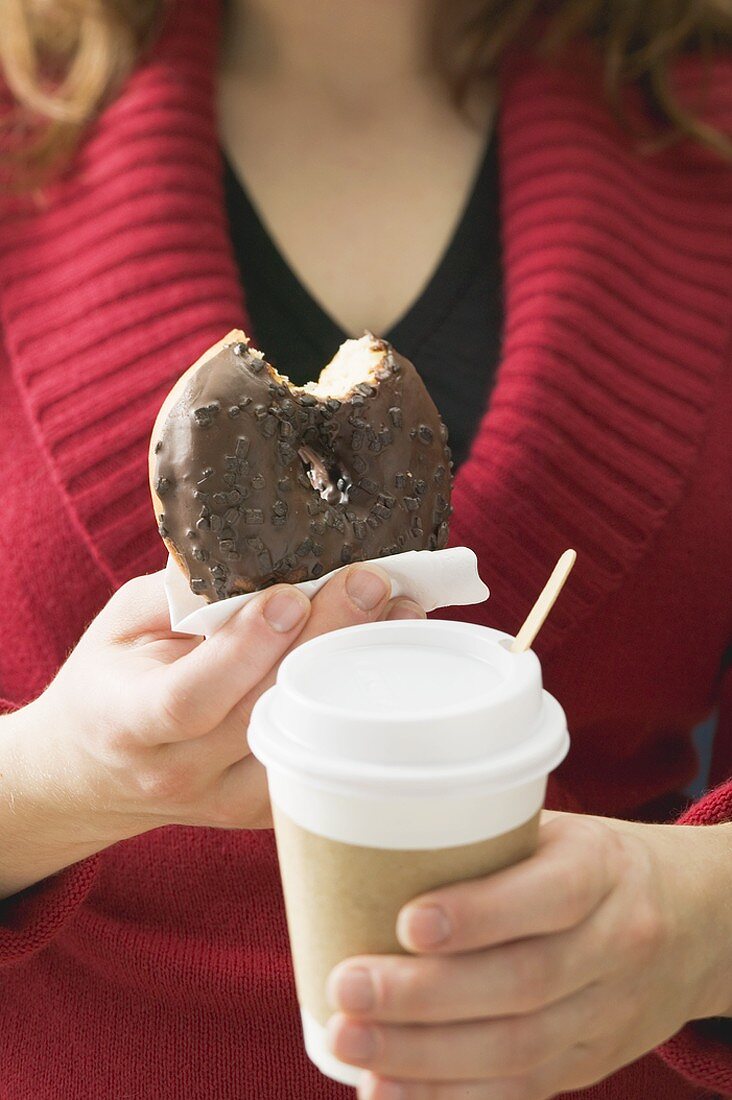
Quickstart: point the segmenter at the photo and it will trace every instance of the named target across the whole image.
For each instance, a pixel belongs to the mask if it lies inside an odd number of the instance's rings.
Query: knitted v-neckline
[[[555,645],[618,586],[641,557],[679,498],[693,467],[729,338],[730,255],[724,232],[729,214],[729,170],[711,154],[691,148],[682,160],[673,150],[645,161],[637,156],[592,88],[591,66],[578,53],[572,72],[527,59],[504,76],[499,134],[506,299],[504,354],[493,395],[471,452],[455,480],[452,541],[482,548],[493,593],[490,617],[508,630],[515,626],[561,550],[573,544],[580,555],[574,576],[542,635],[542,652]],[[67,500],[71,520],[111,583],[160,566],[163,557],[147,493],[146,444],[156,410],[180,371],[230,328],[248,325],[225,221],[213,97],[219,7],[215,0],[183,0],[157,48],[95,125],[70,174],[51,188],[32,215],[17,209],[5,218],[0,235],[0,278],[4,339],[31,424],[43,446],[50,476]]]

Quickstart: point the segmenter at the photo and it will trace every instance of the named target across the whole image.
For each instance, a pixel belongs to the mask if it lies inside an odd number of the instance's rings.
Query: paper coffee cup
[[[565,757],[569,743],[564,711],[542,687],[540,663],[533,652],[510,653],[508,634],[468,624],[417,620],[369,624],[323,635],[294,650],[281,664],[276,684],[255,705],[249,729],[250,748],[267,770],[305,1046],[309,1057],[327,1077],[357,1087],[363,1071],[336,1059],[326,1046],[325,1025],[332,1012],[325,997],[326,977],[337,963],[354,955],[404,953],[395,935],[397,913],[411,898],[440,885],[489,874],[533,853],[548,774]]]

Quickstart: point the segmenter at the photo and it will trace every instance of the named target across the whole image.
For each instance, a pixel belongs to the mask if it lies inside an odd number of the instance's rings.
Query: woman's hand
[[[278,664],[288,650],[316,634],[385,617],[417,617],[424,613],[408,600],[390,601],[390,581],[381,569],[356,565],[337,574],[311,602],[293,586],[275,586],[248,603],[209,640],[171,633],[161,574],[135,579],[120,589],[97,617],[46,692],[27,708],[0,720],[0,773],[3,777],[0,799],[0,896],[6,896],[118,840],[170,823],[258,829],[272,825],[264,769],[249,752],[246,735],[250,712],[259,695],[273,682]]]
[[[689,827],[641,825],[559,813],[541,827],[538,852],[523,863],[491,876],[441,888],[412,901],[399,915],[397,930],[401,944],[418,956],[366,956],[344,961],[332,972],[328,991],[337,1013],[327,1025],[333,1051],[340,1059],[369,1069],[359,1100],[542,1100],[598,1081],[662,1043],[690,1020],[732,1013],[732,913],[730,909],[732,826]]]

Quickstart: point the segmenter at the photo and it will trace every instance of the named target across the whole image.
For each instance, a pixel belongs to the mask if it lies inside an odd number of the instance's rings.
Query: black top
[[[423,292],[388,332],[379,334],[416,365],[446,424],[456,466],[465,458],[484,409],[499,357],[502,325],[502,295],[496,142],[490,142],[451,242],[445,250]],[[315,379],[348,335],[329,315],[302,284],[272,240],[250,197],[227,161],[225,168],[225,195],[232,238],[256,341],[268,360],[298,386]]]

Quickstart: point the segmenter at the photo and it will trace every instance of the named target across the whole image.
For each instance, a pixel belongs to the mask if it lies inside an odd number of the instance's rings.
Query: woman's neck
[[[343,103],[361,100],[369,102],[389,96],[400,82],[416,80],[431,70],[433,0],[309,0],[299,5],[287,0],[231,0],[223,46],[222,64],[231,71],[246,72],[260,83],[295,81],[302,87],[307,84],[334,95]]]
[[[230,25],[224,31],[218,86],[218,114],[221,142],[281,252],[307,288],[347,332],[386,331],[418,296],[451,238],[484,151],[493,111],[493,100],[484,93],[468,116],[457,109],[447,84],[432,61],[433,0],[260,0],[230,0]]]

